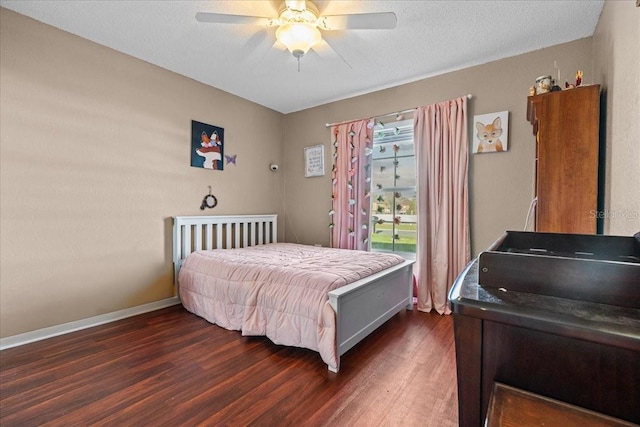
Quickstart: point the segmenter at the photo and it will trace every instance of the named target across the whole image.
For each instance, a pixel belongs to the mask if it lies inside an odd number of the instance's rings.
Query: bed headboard
[[[205,249],[231,249],[277,242],[277,214],[263,215],[210,216],[174,216],[173,241],[174,282],[176,285],[178,273],[184,259],[192,252]]]

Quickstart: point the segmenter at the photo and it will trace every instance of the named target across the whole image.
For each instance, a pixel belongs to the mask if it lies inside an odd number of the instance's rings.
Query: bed
[[[277,242],[277,215],[241,215],[237,216],[174,216],[173,257],[175,272],[175,281],[181,301],[187,310],[227,329],[241,330],[243,335],[265,335],[277,344],[298,346],[318,351],[331,372],[339,372],[341,356],[377,328],[401,310],[413,308],[413,261],[388,254],[378,258],[378,254]],[[317,276],[327,279],[329,287],[325,289],[312,283],[311,278]],[[357,257],[339,266],[339,262],[353,256]]]

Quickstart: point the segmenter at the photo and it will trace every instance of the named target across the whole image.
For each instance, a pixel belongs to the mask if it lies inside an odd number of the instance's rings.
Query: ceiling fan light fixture
[[[304,11],[306,8],[306,1],[304,0],[285,0],[285,5],[287,9],[290,9],[296,11]]]
[[[314,45],[320,41],[322,37],[320,32],[316,26],[310,23],[304,22],[291,22],[281,25],[276,32],[276,38],[281,43],[298,59],[308,52],[311,48]]]
[[[306,55],[309,50],[319,44],[326,51],[327,47],[332,52],[331,46],[322,40],[321,30],[331,31],[335,30],[362,29],[390,29],[395,28],[397,20],[396,15],[392,12],[367,13],[338,15],[326,15],[320,16],[319,11],[311,0],[279,0],[280,6],[277,18],[242,15],[232,15],[220,13],[210,13],[200,12],[196,13],[196,20],[200,22],[220,24],[247,24],[268,27],[276,27],[276,37],[279,44],[285,46],[290,53],[297,59],[299,72],[300,70],[300,58]],[[337,52],[333,51],[338,56],[346,63],[344,59]]]

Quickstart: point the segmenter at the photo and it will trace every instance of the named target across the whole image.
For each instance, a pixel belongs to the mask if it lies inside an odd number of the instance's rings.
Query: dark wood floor
[[[409,311],[400,313],[343,356],[340,373],[330,373],[318,353],[302,349],[278,346],[261,337],[242,337],[239,332],[218,328],[176,306],[147,314],[0,352],[0,422],[1,426],[72,425],[234,425],[431,426],[457,426],[457,404],[453,323],[451,317]]]

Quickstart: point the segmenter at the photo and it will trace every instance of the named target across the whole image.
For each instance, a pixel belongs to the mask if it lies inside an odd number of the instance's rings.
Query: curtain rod
[[[377,116],[375,117],[385,117],[393,115],[398,115],[405,114],[411,112],[413,112],[417,107],[416,108],[395,112],[390,113]],[[349,123],[354,121],[356,120],[346,120],[348,121],[344,121],[332,123],[327,123],[326,122],[325,127],[329,127],[342,124]],[[472,99],[473,95],[472,94],[468,94],[466,95],[467,99]]]

